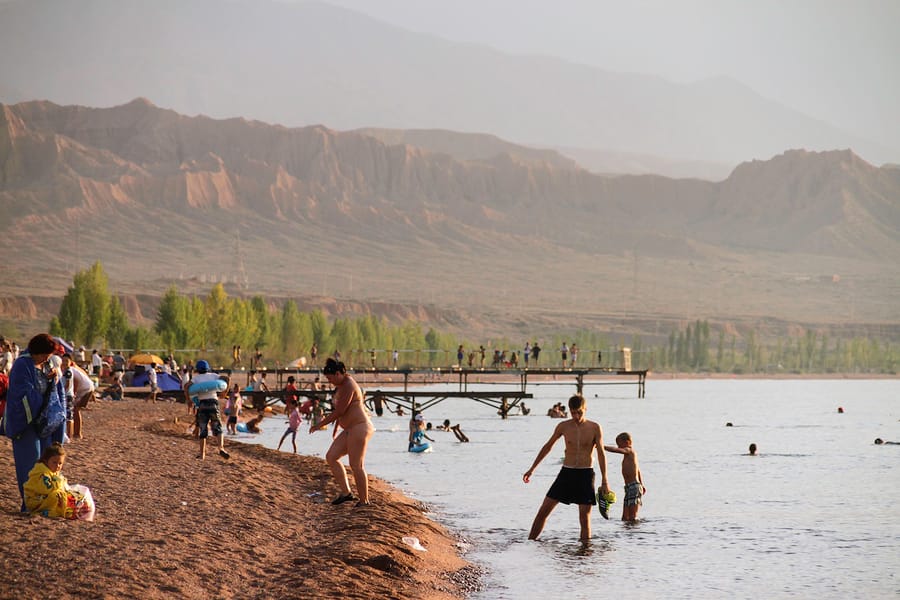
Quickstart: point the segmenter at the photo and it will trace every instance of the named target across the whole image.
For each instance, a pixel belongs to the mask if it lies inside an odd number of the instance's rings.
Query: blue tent
[[[183,389],[181,381],[179,377],[174,375],[163,372],[157,373],[157,383],[160,391],[165,392],[179,391]],[[134,387],[144,387],[148,386],[148,376],[147,371],[135,374],[131,385]]]

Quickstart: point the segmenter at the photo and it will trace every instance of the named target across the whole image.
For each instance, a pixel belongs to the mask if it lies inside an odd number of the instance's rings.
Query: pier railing
[[[577,393],[583,394],[585,386],[637,385],[637,398],[645,398],[647,371],[610,368],[538,368],[520,369],[508,368],[498,369],[438,368],[434,369],[374,368],[347,369],[364,390],[367,401],[375,405],[386,401],[410,410],[424,410],[449,398],[466,398],[485,404],[503,412],[518,407],[522,400],[534,398],[528,386],[555,385],[571,380]],[[275,382],[267,381],[268,393],[256,392],[253,405],[270,405],[281,400],[287,376],[294,376],[300,390],[298,395],[326,400],[330,393],[328,389],[313,390],[315,378],[320,377],[320,370],[313,368],[290,368],[259,371],[275,377]],[[221,369],[219,373],[230,373],[233,382],[250,385],[250,371]],[[457,391],[409,391],[411,386],[420,388],[439,383],[457,385]],[[484,391],[484,386],[496,386],[496,390]],[[321,388],[328,388],[327,381],[320,381]],[[476,384],[480,390],[469,389]]]

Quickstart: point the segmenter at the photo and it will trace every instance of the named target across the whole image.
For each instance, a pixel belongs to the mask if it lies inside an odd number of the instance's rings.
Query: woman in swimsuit
[[[340,495],[331,502],[336,505],[356,499],[351,492],[345,469],[340,460],[344,455],[349,455],[349,460],[359,496],[356,506],[364,506],[369,504],[367,475],[364,466],[365,455],[368,443],[374,431],[368,412],[364,405],[364,399],[361,389],[354,379],[346,374],[346,369],[343,363],[330,358],[326,362],[323,372],[326,378],[334,387],[334,410],[317,425],[319,429],[335,421],[343,430],[335,436],[331,446],[326,454],[326,460],[340,489]],[[318,428],[311,425],[310,434]]]

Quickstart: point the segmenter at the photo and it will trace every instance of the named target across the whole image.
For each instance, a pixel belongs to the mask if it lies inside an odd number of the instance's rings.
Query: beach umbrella
[[[129,360],[132,364],[143,364],[141,365],[154,364],[163,365],[164,363],[163,359],[158,356],[154,354],[148,353],[140,353],[142,354],[137,354],[131,357]]]
[[[66,341],[62,338],[57,336],[53,336],[53,338],[57,343],[63,347],[66,353],[72,353],[74,350],[73,346]]]

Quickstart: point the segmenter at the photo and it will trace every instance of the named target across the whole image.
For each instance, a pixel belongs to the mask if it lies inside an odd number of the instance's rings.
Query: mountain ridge
[[[274,296],[333,296],[374,306],[389,304],[438,305],[458,315],[484,315],[478,328],[521,328],[533,324],[564,326],[637,314],[668,320],[711,318],[900,322],[898,266],[900,170],[874,167],[850,151],[788,151],[768,160],[743,163],[722,183],[646,175],[603,176],[541,160],[494,151],[506,142],[479,135],[452,134],[466,144],[490,141],[481,157],[463,160],[407,144],[391,145],[357,132],[339,132],[320,125],[294,129],[240,118],[223,120],[185,116],[138,99],[110,110],[35,102],[0,106],[0,232],[9,243],[3,274],[7,295],[34,295],[33,273],[41,273],[40,290],[66,290],[73,270],[99,259],[124,294],[158,294],[166,283],[190,287],[189,281],[248,281],[252,289]],[[453,317],[448,322],[471,323],[476,320]]]

